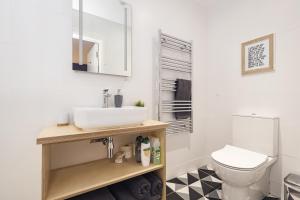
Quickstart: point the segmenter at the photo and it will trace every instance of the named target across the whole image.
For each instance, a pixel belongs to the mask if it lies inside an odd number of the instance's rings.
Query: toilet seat
[[[225,167],[242,171],[249,171],[254,170],[259,167],[266,163],[268,159],[268,156],[264,155],[265,154],[258,153],[230,145],[226,145],[224,148],[219,150],[212,153],[211,156],[216,162]]]

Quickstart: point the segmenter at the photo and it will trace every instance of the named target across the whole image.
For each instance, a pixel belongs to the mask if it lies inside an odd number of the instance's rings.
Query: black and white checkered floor
[[[182,175],[176,178],[167,181],[167,200],[218,200],[222,199],[222,181],[216,174],[213,170],[205,166],[204,166],[196,170]],[[270,197],[266,197],[262,200],[278,200],[278,198]]]

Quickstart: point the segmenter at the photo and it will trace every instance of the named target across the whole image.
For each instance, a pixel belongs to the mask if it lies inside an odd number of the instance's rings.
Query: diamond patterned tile
[[[167,200],[184,200],[184,199],[180,197],[177,193],[175,193],[175,192],[167,196]]]
[[[187,184],[185,183],[178,178],[175,178],[168,181],[168,182],[176,184],[180,184],[185,185]]]
[[[218,177],[216,173],[210,175],[220,180],[222,179]]]
[[[222,183],[209,181],[201,180],[201,182],[206,184],[210,186],[211,188],[216,189],[221,189],[222,187]]]
[[[279,200],[279,198],[273,197],[269,196],[271,197],[266,197],[262,200]]]
[[[188,173],[188,174],[194,177],[199,180],[200,179],[199,176],[198,170],[195,170]]]
[[[199,169],[198,172],[199,179],[202,179],[210,175],[208,174],[204,171]]]
[[[210,200],[208,198],[204,197],[201,198],[197,200]]]
[[[175,192],[183,188],[184,187],[185,187],[187,186],[183,184],[179,184],[167,182],[166,185],[174,192]]]
[[[180,181],[186,185],[188,185],[188,175],[186,174],[184,174],[182,175],[178,177],[177,177]]]
[[[195,191],[203,196],[205,195],[203,190],[201,182],[198,180],[199,181],[192,183],[194,184],[189,185],[189,188],[193,189]]]
[[[213,191],[214,189],[214,188],[208,185],[202,181],[200,181],[202,186],[204,196],[205,195],[206,195]]]
[[[209,199],[222,199],[222,194],[221,190],[213,190],[213,191],[205,196]]]
[[[199,168],[199,171],[202,171],[209,175],[215,174],[215,171],[212,169],[206,166],[203,166]]]
[[[197,178],[188,173],[187,175],[188,181],[188,185],[190,185],[197,181],[199,181],[199,178]]]
[[[167,184],[166,189],[166,194],[168,195],[174,192]]]
[[[203,197],[202,195],[193,189],[194,188],[189,187],[189,194],[190,200],[197,200]]]
[[[215,177],[215,176],[209,175],[211,176],[208,176],[200,180],[211,182],[222,183],[222,181],[218,178]]]
[[[217,175],[214,170],[206,166],[202,166],[197,170],[192,171],[170,180],[166,182],[167,188],[167,200],[221,200],[223,195],[222,190],[222,181]],[[270,197],[266,197],[262,200],[279,200],[279,198]]]

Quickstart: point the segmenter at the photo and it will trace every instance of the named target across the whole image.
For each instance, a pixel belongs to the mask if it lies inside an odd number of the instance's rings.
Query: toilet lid
[[[226,145],[224,148],[214,152],[211,155],[213,159],[221,164],[234,168],[240,169],[243,170],[250,170],[258,167],[265,163],[267,160],[267,156],[263,154],[258,153],[244,149],[229,145]]]

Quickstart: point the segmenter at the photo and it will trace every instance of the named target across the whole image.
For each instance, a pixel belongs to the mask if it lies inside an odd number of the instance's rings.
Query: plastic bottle
[[[121,95],[121,91],[122,90],[118,89],[117,95],[114,96],[115,107],[122,107],[123,99],[123,95]]]
[[[161,157],[160,142],[159,138],[154,137],[152,138],[151,139],[151,162],[154,164],[161,164]]]
[[[151,151],[151,147],[150,142],[148,137],[144,138],[141,144],[141,158],[142,164],[144,167],[148,167],[150,164]]]
[[[136,162],[141,162],[141,145],[143,138],[142,136],[138,136],[136,139],[135,148],[135,154]]]

